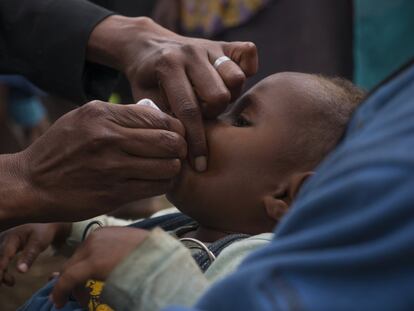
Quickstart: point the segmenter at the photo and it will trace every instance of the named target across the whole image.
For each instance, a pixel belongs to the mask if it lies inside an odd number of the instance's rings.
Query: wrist
[[[28,220],[32,220],[31,216],[35,217],[36,211],[38,209],[40,201],[36,194],[31,188],[27,173],[27,167],[23,152],[19,152],[21,153],[2,155],[0,157],[0,229],[6,229],[24,223]]]
[[[139,57],[139,51],[145,47],[147,33],[155,24],[150,18],[144,17],[133,18],[117,15],[111,15],[105,19],[95,27],[90,36],[87,47],[87,59],[92,62],[107,66],[118,70],[124,73],[132,57],[129,46],[134,45],[135,56]]]

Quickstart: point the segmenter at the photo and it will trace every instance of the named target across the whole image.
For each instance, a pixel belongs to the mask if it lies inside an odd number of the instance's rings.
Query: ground
[[[29,272],[24,275],[20,274],[14,270],[13,273],[17,280],[15,286],[11,288],[4,286],[5,285],[0,286],[0,311],[15,311],[20,306],[48,281],[49,276],[54,272],[59,270],[65,259],[61,256],[53,256],[51,249],[42,254]]]

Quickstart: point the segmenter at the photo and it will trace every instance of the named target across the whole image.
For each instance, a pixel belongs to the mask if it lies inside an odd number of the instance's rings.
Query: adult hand
[[[3,204],[11,208],[2,208],[0,215],[0,225],[12,226],[26,222],[69,221],[79,220],[106,213],[125,203],[165,193],[171,187],[171,179],[181,171],[181,159],[185,158],[187,148],[182,124],[177,120],[158,110],[137,105],[113,105],[101,102],[92,102],[67,114],[57,121],[48,131],[26,150],[13,156],[15,165],[10,174],[12,178],[0,181],[0,196]],[[7,191],[19,191],[19,195],[7,196]]]
[[[58,309],[63,307],[72,291],[80,286],[84,286],[89,279],[100,281],[105,281],[118,264],[125,258],[139,245],[145,240],[150,232],[136,228],[118,227],[106,227],[91,233],[64,266],[52,293],[52,299]]]
[[[115,68],[125,73],[130,82],[135,99],[150,98],[160,105],[164,103],[163,109],[170,111],[182,122],[185,127],[193,166],[199,171],[205,171],[207,164],[207,151],[205,134],[203,124],[203,115],[210,118],[215,117],[223,111],[231,99],[239,95],[246,77],[254,74],[257,70],[257,52],[254,44],[247,42],[237,42],[229,43],[190,38],[180,36],[158,25],[148,18],[130,18],[119,16],[110,16],[95,27],[90,37],[87,53],[89,60]],[[225,62],[216,69],[213,65],[216,59],[224,55],[228,56],[232,61]]]
[[[70,224],[60,223],[52,223],[50,224],[29,224],[16,227],[8,230],[0,234],[0,284],[4,283],[6,285],[13,286],[15,282],[13,276],[8,273],[8,268],[10,263],[20,251],[21,253],[16,263],[16,267],[19,272],[24,273],[28,271],[38,256],[52,244],[57,245],[64,241],[70,230]]]

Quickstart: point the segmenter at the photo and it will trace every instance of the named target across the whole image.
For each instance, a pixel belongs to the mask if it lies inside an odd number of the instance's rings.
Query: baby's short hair
[[[313,94],[311,94],[314,103],[311,114],[303,130],[303,135],[297,142],[300,146],[302,163],[305,169],[313,169],[339,142],[345,131],[352,114],[358,105],[364,100],[366,93],[351,82],[345,79],[337,77],[329,77],[321,75],[312,75],[316,80],[320,87],[315,89]]]

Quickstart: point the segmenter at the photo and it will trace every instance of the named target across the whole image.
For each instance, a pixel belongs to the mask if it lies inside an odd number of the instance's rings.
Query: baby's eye
[[[233,126],[238,127],[247,127],[251,126],[251,122],[246,119],[246,118],[241,115],[235,117],[232,123]]]

